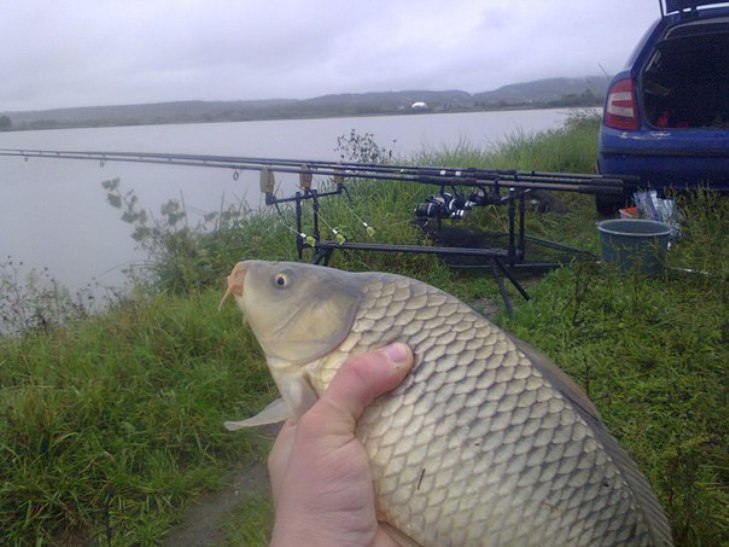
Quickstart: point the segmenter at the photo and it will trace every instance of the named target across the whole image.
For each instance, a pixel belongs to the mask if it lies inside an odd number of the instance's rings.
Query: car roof
[[[718,4],[727,4],[726,0],[722,1],[718,0],[665,0],[665,10],[666,14],[682,11],[688,9],[693,9],[699,6],[704,6]]]

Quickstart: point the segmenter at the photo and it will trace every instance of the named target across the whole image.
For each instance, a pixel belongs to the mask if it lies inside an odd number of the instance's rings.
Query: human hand
[[[395,388],[412,368],[414,359],[409,346],[397,342],[377,351],[351,357],[345,361],[322,397],[295,423],[288,421],[284,424],[274,444],[268,463],[271,479],[275,517],[271,545],[276,547],[295,546],[346,546],[396,545],[378,525],[375,509],[374,492],[368,457],[363,446],[354,434],[356,422],[370,403],[379,396]]]

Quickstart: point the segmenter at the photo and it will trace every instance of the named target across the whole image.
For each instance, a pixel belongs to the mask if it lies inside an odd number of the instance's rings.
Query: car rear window
[[[648,124],[658,128],[719,128],[729,127],[729,17],[709,22],[694,22],[680,25],[668,30],[662,40],[658,41],[642,72],[642,102]]]

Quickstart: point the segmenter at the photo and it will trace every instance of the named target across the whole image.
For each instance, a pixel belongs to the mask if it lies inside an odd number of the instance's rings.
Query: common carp
[[[605,427],[595,407],[564,372],[525,343],[510,336],[456,298],[430,285],[399,275],[372,272],[354,273],[303,263],[239,262],[228,277],[226,297],[232,294],[265,353],[267,363],[282,397],[251,419],[225,423],[229,430],[270,423],[302,415],[328,386],[339,366],[349,355],[374,350],[395,341],[407,343],[415,353],[416,365],[399,387],[368,406],[355,431],[370,457],[379,518],[402,544],[427,546],[468,545],[672,545],[669,524],[645,477]]]

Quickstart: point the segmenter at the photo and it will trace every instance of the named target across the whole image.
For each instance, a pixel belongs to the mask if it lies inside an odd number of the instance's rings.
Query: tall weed
[[[141,207],[133,191],[122,191],[119,178],[103,182],[108,203],[122,212],[121,219],[134,227],[132,237],[148,256],[148,261],[143,267],[133,266],[127,272],[136,283],[152,290],[179,294],[207,287],[219,285],[223,272],[229,270],[232,264],[247,257],[280,253],[281,257],[292,257],[292,252],[281,243],[285,240],[289,241],[285,226],[294,224],[290,211],[284,211],[279,217],[270,211],[254,211],[243,201],[236,204],[221,203],[219,210],[207,213],[196,219],[192,219],[183,198],[170,200],[161,207],[158,216]]]
[[[71,321],[83,319],[100,310],[121,300],[124,296],[122,288],[105,287],[94,281],[74,294],[57,281],[52,275],[48,268],[27,270],[24,263],[9,256],[0,261],[0,336],[13,336],[31,332],[49,332]]]

